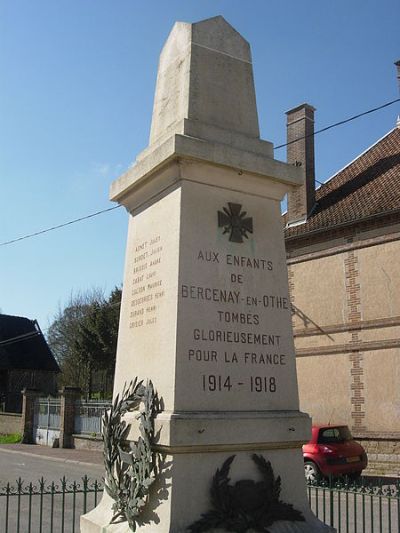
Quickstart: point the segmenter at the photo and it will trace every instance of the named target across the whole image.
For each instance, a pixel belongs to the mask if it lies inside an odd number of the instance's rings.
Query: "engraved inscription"
[[[157,323],[158,317],[158,306],[161,300],[164,296],[163,281],[161,276],[160,267],[162,263],[163,251],[163,247],[160,235],[156,235],[146,240],[138,243],[135,248],[135,256],[133,259],[133,276],[131,280],[130,322],[129,326],[131,329],[149,326]]]
[[[193,324],[191,330],[191,342],[186,353],[187,361],[201,370],[198,383],[201,391],[206,394],[215,393],[231,393],[242,391],[246,394],[259,394],[272,395],[280,390],[282,374],[288,362],[285,343],[280,333],[271,328],[271,323],[278,324],[279,320],[271,321],[271,317],[285,315],[289,320],[290,308],[289,297],[270,290],[263,291],[262,286],[273,287],[270,283],[263,283],[259,285],[253,282],[254,272],[266,279],[274,272],[274,263],[270,258],[226,253],[211,249],[198,249],[193,259],[210,271],[211,284],[181,283],[179,290],[182,301],[191,302],[195,309],[208,309],[206,323]],[[217,274],[213,276],[213,269],[222,269],[228,283],[224,282],[224,287],[219,286]],[[232,371],[236,368],[244,369],[237,372]],[[255,290],[260,285],[261,290]]]

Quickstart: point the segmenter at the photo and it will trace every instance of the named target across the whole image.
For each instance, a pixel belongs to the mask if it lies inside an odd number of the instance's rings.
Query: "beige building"
[[[343,423],[348,425],[357,439],[361,441],[368,451],[371,471],[400,475],[400,175],[400,124],[321,186],[315,191],[313,132],[314,108],[306,104],[288,112],[288,143],[303,136],[307,138],[288,145],[288,162],[305,167],[306,185],[289,194],[288,211],[284,218],[290,289],[294,313],[293,317],[301,408],[312,415],[314,423]]]

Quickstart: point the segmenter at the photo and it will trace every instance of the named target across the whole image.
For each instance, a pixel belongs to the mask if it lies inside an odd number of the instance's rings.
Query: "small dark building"
[[[36,320],[31,320],[27,318],[0,314],[0,410],[11,412],[22,412],[22,401],[21,390],[26,387],[39,389],[44,395],[53,394],[57,392],[56,376],[61,371],[44,337]]]

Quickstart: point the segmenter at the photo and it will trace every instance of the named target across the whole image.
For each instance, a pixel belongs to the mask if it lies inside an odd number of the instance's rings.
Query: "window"
[[[342,426],[338,427],[334,427],[319,430],[318,443],[320,444],[337,443],[346,441],[353,440],[353,438],[348,427],[346,426]]]

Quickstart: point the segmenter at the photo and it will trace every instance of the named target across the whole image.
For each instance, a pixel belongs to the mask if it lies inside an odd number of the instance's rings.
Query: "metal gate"
[[[77,400],[75,404],[75,410],[74,431],[75,433],[95,436],[101,435],[102,423],[102,417],[105,410],[111,408],[111,402],[106,400],[93,400],[87,401]]]
[[[60,431],[60,420],[61,402],[59,398],[54,398],[49,397],[37,399],[35,403],[33,436],[35,443],[44,445],[53,446],[55,442],[59,437]]]

